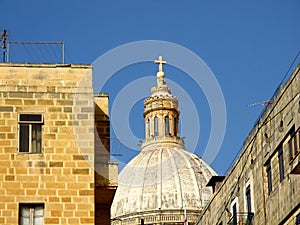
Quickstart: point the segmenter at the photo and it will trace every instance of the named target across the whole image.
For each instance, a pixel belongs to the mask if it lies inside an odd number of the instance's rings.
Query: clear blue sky
[[[8,41],[64,41],[66,46],[66,63],[92,63],[100,56],[106,52],[120,45],[135,41],[148,40],[161,40],[176,43],[189,49],[202,58],[213,72],[222,89],[225,100],[227,115],[227,124],[225,137],[221,148],[217,156],[211,165],[219,174],[224,174],[241,147],[244,140],[251,129],[263,106],[248,107],[249,104],[266,100],[270,98],[281,81],[292,61],[300,49],[300,36],[299,21],[300,1],[295,0],[285,1],[280,0],[226,1],[113,1],[92,0],[84,1],[75,0],[53,1],[31,1],[1,0],[0,29],[7,29],[9,33]],[[201,156],[207,144],[210,131],[210,114],[208,104],[201,90],[195,91],[192,81],[179,70],[171,66],[165,66],[166,76],[179,84],[191,96],[197,107],[201,128],[200,138],[195,153]],[[157,68],[153,63],[139,63],[125,68],[117,72],[105,86],[104,91],[110,93],[111,105],[117,95],[126,84],[144,76],[155,75]],[[135,136],[142,140],[144,138],[143,107],[141,99],[130,111],[129,123]],[[116,158],[125,163],[138,152],[134,150],[128,150],[115,140],[112,140],[112,152],[124,155]],[[34,61],[33,55],[23,53],[24,61]],[[149,95],[151,86],[155,83],[155,79],[149,86]],[[127,137],[119,137],[125,141]],[[28,48],[27,53],[32,50]]]

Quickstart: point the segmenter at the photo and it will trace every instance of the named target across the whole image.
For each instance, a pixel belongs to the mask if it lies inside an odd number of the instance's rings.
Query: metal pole
[[[64,65],[64,59],[65,61],[64,57],[65,59],[64,54],[64,42],[62,42],[62,62]]]
[[[10,53],[10,42],[8,42],[7,49],[7,62],[9,62],[10,61],[9,57]]]
[[[1,33],[1,40],[2,44],[1,48],[3,49],[3,62],[7,61],[6,60],[6,44],[7,32],[4,28],[2,35]]]

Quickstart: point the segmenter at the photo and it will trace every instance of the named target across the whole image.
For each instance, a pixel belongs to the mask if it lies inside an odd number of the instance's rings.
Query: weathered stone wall
[[[18,224],[19,210],[19,203],[44,203],[44,224],[94,224],[94,108],[92,84],[92,70],[90,65],[22,64],[0,64],[0,202],[0,224]],[[18,141],[19,131],[18,117],[19,113],[39,113],[43,115],[44,122],[42,126],[42,153],[19,153]]]
[[[290,225],[295,224],[296,216],[300,211],[300,175],[292,172],[295,166],[299,165],[299,158],[290,159],[289,150],[289,142],[293,137],[293,130],[297,132],[298,150],[299,155],[300,139],[299,131],[300,123],[300,67],[298,66],[289,79],[283,86],[278,89],[275,95],[262,116],[258,121],[244,143],[242,150],[238,158],[227,175],[220,188],[214,195],[211,201],[203,211],[198,220],[198,225],[215,224],[227,224],[232,216],[232,207],[235,202],[237,209],[237,213],[247,213],[246,192],[246,188],[250,185],[251,193],[251,211],[254,212],[254,224],[265,224],[269,225],[278,224],[283,224]],[[279,155],[279,150],[282,146],[283,153],[284,175],[284,179],[280,182]],[[272,190],[269,194],[269,189],[267,171],[267,164],[271,164],[272,186]],[[242,218],[243,217],[238,217],[238,221]]]
[[[95,136],[95,225],[110,225],[110,207],[112,203],[113,199],[118,183],[118,166],[117,162],[110,162],[110,126],[109,115],[108,98],[108,94],[98,94],[94,96],[95,106],[95,127],[96,131]]]

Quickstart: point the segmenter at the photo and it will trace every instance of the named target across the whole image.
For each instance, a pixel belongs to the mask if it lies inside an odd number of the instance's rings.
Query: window
[[[147,122],[147,126],[148,138],[150,138],[150,119],[148,119]]]
[[[292,139],[288,142],[289,150],[290,161],[292,161],[293,157],[293,152]]]
[[[296,217],[296,225],[300,225],[300,212]]]
[[[237,206],[235,202],[232,207],[232,217],[233,221],[232,219],[233,225],[235,225],[237,224]]]
[[[20,204],[19,207],[19,225],[43,225],[44,223],[44,204]]]
[[[270,195],[272,191],[272,179],[271,166],[271,162],[267,162],[269,163],[266,165],[267,178],[268,184],[268,194]]]
[[[165,134],[166,136],[170,135],[169,122],[169,118],[167,115],[165,118]]]
[[[20,114],[19,117],[19,152],[21,152],[40,153],[42,148],[42,130],[43,118],[41,114]]]
[[[158,136],[158,119],[155,115],[154,122],[154,136]]]
[[[246,194],[245,192],[246,198],[247,208],[247,212],[250,213],[252,211],[251,206],[251,192],[250,185],[248,185],[246,189]]]
[[[177,136],[177,118],[174,118],[174,136]]]
[[[298,153],[300,150],[300,128],[298,131],[298,136],[297,134],[298,138]]]
[[[290,132],[290,139],[288,143],[289,152],[290,160],[291,161],[297,156],[300,151],[300,130],[299,130],[296,132],[295,133],[294,126]]]
[[[278,150],[278,156],[279,168],[280,178],[280,182],[282,182],[284,178],[284,162],[283,153],[282,146],[281,144]]]

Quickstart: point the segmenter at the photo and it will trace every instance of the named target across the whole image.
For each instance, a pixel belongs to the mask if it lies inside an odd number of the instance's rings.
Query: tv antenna
[[[1,47],[3,50],[3,62],[6,62],[6,52],[7,54],[6,45],[6,41],[8,34],[7,35],[7,30],[4,29],[0,36],[0,40],[2,44],[1,43]]]
[[[265,110],[267,106],[273,103],[273,101],[272,100],[268,100],[266,101],[258,102],[248,105],[248,107],[253,107],[259,105],[263,105]]]

